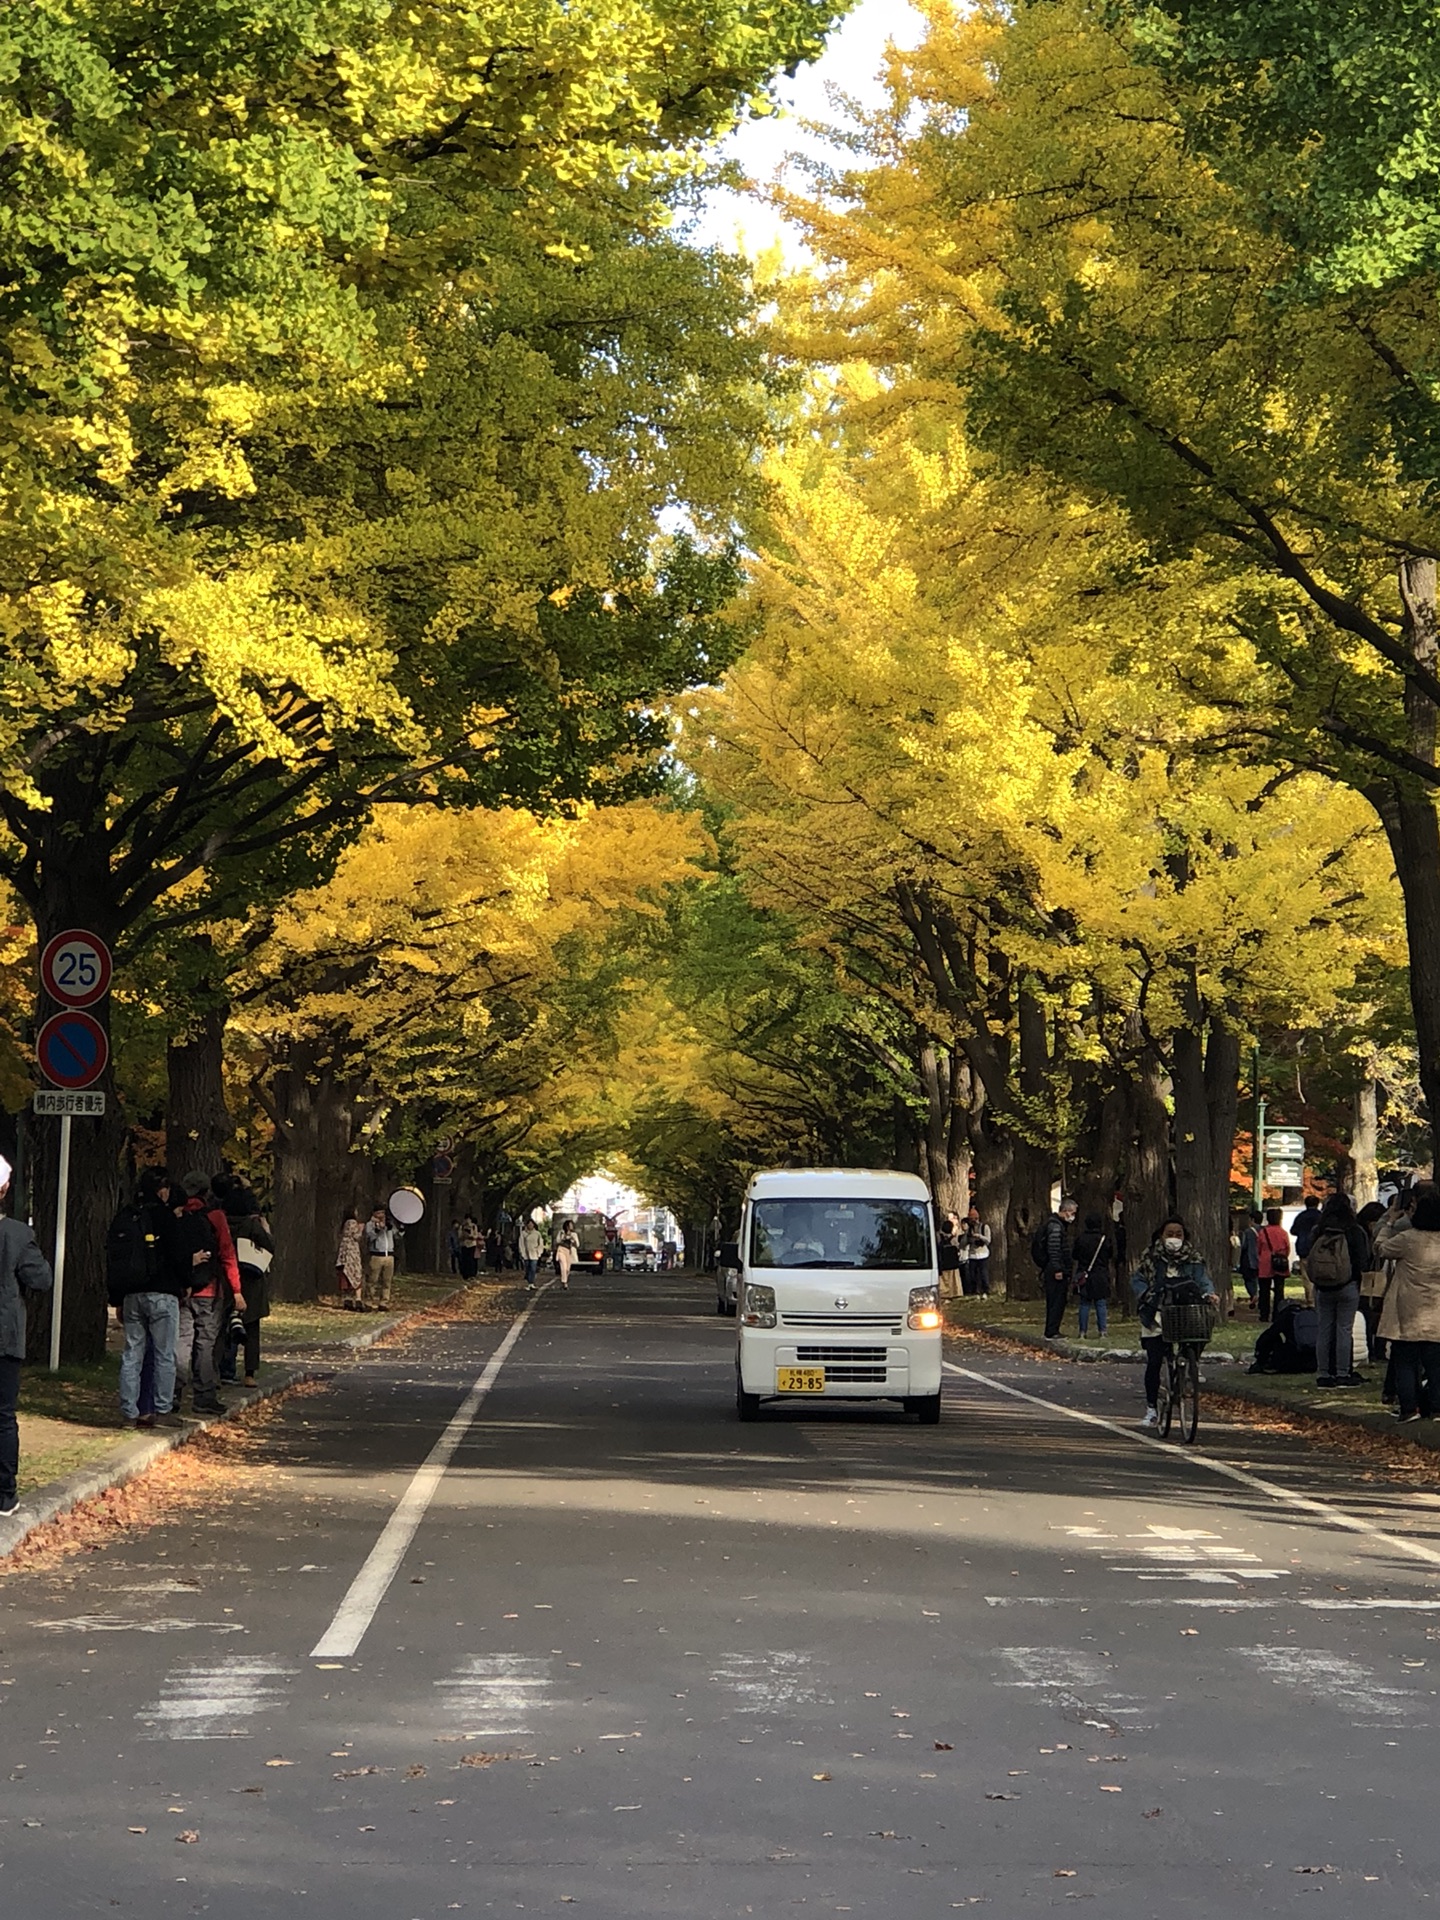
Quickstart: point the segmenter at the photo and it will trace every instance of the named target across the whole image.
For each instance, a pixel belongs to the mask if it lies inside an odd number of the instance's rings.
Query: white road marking
[[[811,1656],[799,1651],[773,1650],[762,1652],[731,1652],[709,1678],[736,1695],[741,1712],[782,1716],[798,1708],[823,1704],[826,1700],[811,1676]]]
[[[432,1684],[443,1691],[445,1711],[463,1719],[474,1737],[506,1737],[532,1733],[535,1729],[524,1722],[549,1705],[552,1663],[549,1659],[512,1655],[470,1657],[454,1674]]]
[[[1234,1647],[1234,1652],[1261,1665],[1272,1683],[1300,1692],[1317,1701],[1363,1717],[1351,1719],[1354,1726],[1392,1725],[1407,1720],[1413,1711],[1429,1706],[1414,1690],[1382,1685],[1374,1672],[1353,1659],[1324,1650],[1284,1645]]]
[[[1236,1597],[1106,1598],[1103,1607],[1211,1609],[1229,1613],[1283,1608],[1323,1612],[1354,1612],[1387,1611],[1423,1613],[1440,1613],[1440,1600],[1409,1600],[1359,1597],[1340,1599],[1303,1598],[1278,1594],[1271,1598]],[[986,1605],[993,1608],[1032,1607],[1078,1607],[1084,1612],[1102,1604],[1082,1595],[1006,1595],[985,1596]]]
[[[1135,1703],[1136,1695],[1106,1697],[1115,1675],[1099,1656],[1082,1650],[1048,1647],[1008,1647],[997,1651],[1022,1677],[996,1682],[1001,1686],[1036,1689],[1053,1695],[1063,1709],[1085,1725],[1116,1732],[1123,1720],[1131,1730],[1139,1730],[1146,1724],[1137,1719],[1143,1708]]]
[[[380,1536],[343,1599],[325,1633],[312,1650],[311,1659],[349,1657],[357,1651],[392,1582],[453,1457],[530,1318],[541,1296],[553,1283],[547,1280],[517,1317],[405,1491]]]
[[[261,1656],[237,1655],[213,1662],[188,1664],[175,1669],[162,1684],[160,1699],[134,1715],[144,1729],[142,1738],[193,1741],[250,1737],[250,1727],[243,1724],[263,1712],[281,1707],[287,1702],[288,1682],[300,1670],[292,1665],[277,1664]]]
[[[229,1621],[216,1622],[179,1617],[152,1617],[144,1619],[133,1619],[112,1615],[82,1615],[62,1619],[36,1621],[35,1625],[43,1631],[72,1631],[85,1634],[99,1633],[132,1632],[151,1634],[173,1633],[196,1630],[229,1633],[237,1633],[247,1631],[240,1623]]]
[[[1349,1514],[1327,1502],[1300,1493],[1195,1449],[1161,1441],[1098,1415],[1045,1399],[948,1361],[945,1370],[988,1389],[1090,1426],[1098,1427],[1144,1449],[1159,1453],[1171,1460],[1201,1468],[1261,1492],[1280,1503],[1320,1517],[1337,1528],[1364,1535],[1379,1544],[1440,1568],[1440,1552],[1418,1541],[1391,1534],[1368,1520]]]

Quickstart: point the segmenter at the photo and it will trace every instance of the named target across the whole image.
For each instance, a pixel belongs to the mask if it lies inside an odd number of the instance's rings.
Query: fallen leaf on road
[[[827,1782],[832,1779],[832,1775],[828,1772],[820,1772],[812,1775],[812,1780],[818,1782]]]
[[[1103,1783],[1100,1787],[1100,1791],[1111,1793],[1120,1793],[1124,1789],[1118,1784]]]
[[[405,1779],[418,1779],[427,1777],[427,1767],[422,1764],[413,1764],[406,1769]]]
[[[148,1828],[144,1826],[131,1826],[128,1830],[130,1834],[141,1835],[148,1833]]]
[[[1338,1870],[1332,1865],[1303,1865],[1292,1868],[1295,1873],[1310,1875],[1322,1875],[1335,1874]]]
[[[297,1764],[291,1760],[280,1758],[273,1758],[265,1762],[266,1767],[271,1768],[289,1767]]]
[[[954,1751],[953,1743],[941,1741],[933,1741],[933,1747],[935,1751]]]
[[[987,1800],[1000,1801],[1017,1800],[1021,1797],[1017,1794],[1005,1792],[987,1792],[985,1796]]]
[[[1028,1777],[1028,1770],[1008,1770],[1008,1777],[1014,1778],[1017,1777]]]
[[[616,1806],[611,1810],[617,1812],[642,1810],[641,1802]]]
[[[1198,1637],[1199,1629],[1189,1628],[1179,1630],[1182,1637]]]
[[[1143,1817],[1147,1819],[1153,1819],[1161,1816],[1163,1809],[1157,1808],[1145,1811]]]
[[[1054,1871],[1052,1877],[1077,1877],[1077,1870],[1069,1869],[1059,1869]]]
[[[178,1844],[196,1844],[200,1837],[198,1830],[188,1829],[174,1836]]]

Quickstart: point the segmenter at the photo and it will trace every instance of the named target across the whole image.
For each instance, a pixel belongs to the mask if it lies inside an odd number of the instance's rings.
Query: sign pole
[[[59,1369],[68,1209],[72,1115],[67,1111],[60,1118],[60,1151],[54,1269],[50,1334],[49,1370],[53,1373]]]

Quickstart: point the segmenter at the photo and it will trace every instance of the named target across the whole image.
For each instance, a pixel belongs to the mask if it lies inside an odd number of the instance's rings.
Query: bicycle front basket
[[[1206,1345],[1213,1331],[1214,1320],[1210,1307],[1204,1302],[1180,1302],[1166,1301],[1161,1304],[1159,1315],[1161,1333],[1166,1341],[1176,1345],[1187,1344]]]

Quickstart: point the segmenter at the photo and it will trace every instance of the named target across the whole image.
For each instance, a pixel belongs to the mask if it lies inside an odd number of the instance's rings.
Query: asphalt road
[[[939,1430],[873,1410],[787,1412],[742,1429],[732,1415],[731,1323],[713,1318],[704,1281],[617,1277],[545,1294],[496,1369],[505,1325],[435,1326],[281,1405],[256,1459],[205,1505],[54,1570],[0,1579],[0,1912],[9,1920],[96,1914],[213,1914],[219,1920],[398,1920],[522,1911],[613,1917],[825,1913],[934,1917],[985,1903],[1007,1915],[1097,1900],[1114,1919],[1306,1912],[1407,1916],[1433,1897],[1440,1848],[1434,1786],[1440,1706],[1440,1502],[1299,1441],[1210,1426],[1194,1459],[1136,1434],[1133,1370],[960,1356]]]

